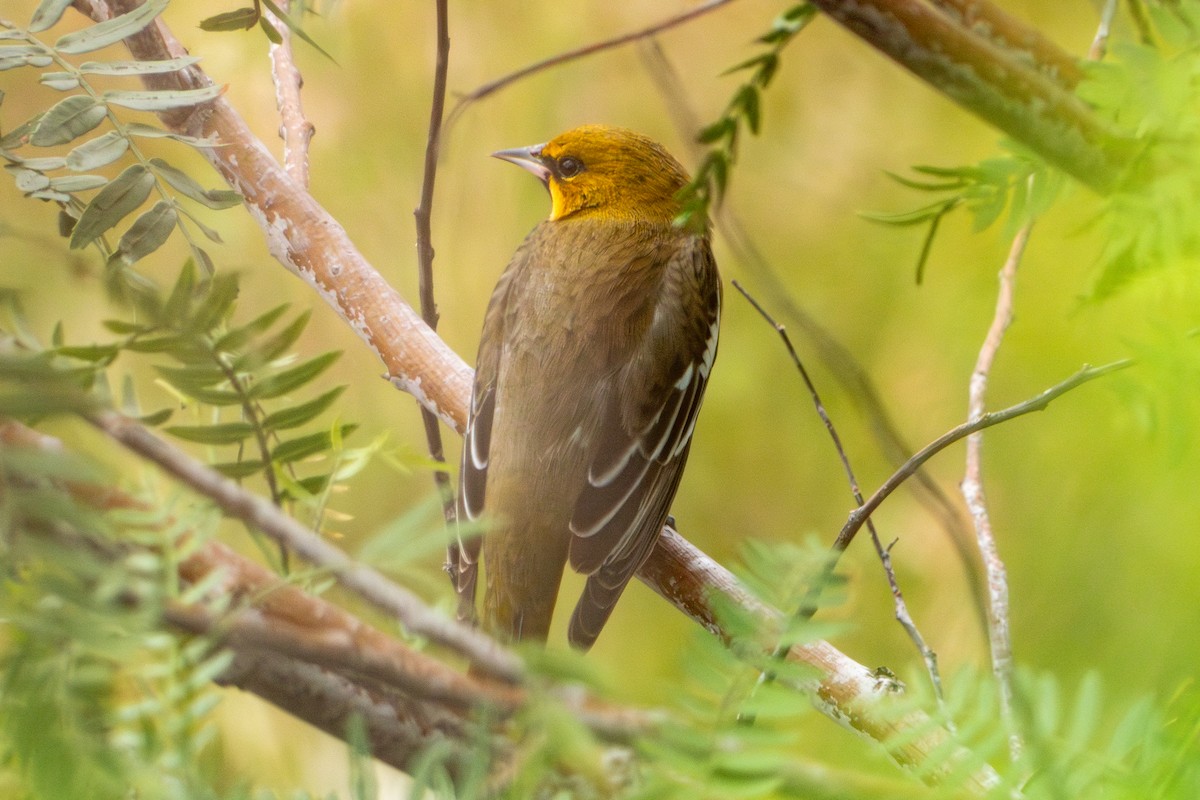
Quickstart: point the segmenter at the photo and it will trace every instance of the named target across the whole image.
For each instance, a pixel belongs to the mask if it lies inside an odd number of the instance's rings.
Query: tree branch
[[[1128,156],[1126,143],[1055,79],[1025,63],[1019,54],[1003,49],[946,14],[918,0],[813,0],[814,4],[833,19],[970,112],[1024,144],[1080,182],[1102,192],[1111,191]],[[953,5],[983,7],[965,2]]]
[[[599,41],[543,59],[488,82],[459,98],[450,115],[450,122],[457,118],[469,104],[487,97],[523,79],[539,72],[565,64],[571,61],[651,37],[657,34],[690,21],[731,2],[731,0],[707,0],[693,8],[644,28]]]
[[[276,91],[276,104],[281,116],[280,133],[284,143],[284,169],[293,181],[307,190],[309,186],[309,144],[316,128],[304,115],[301,100],[302,77],[294,58],[291,29],[268,9],[264,8],[264,12],[279,36],[280,42],[270,44],[268,50],[272,66],[272,76]],[[285,13],[290,13],[290,0],[278,0],[277,6]]]
[[[992,666],[999,688],[1001,712],[1009,732],[1011,757],[1015,763],[1020,756],[1022,745],[1013,717],[1013,664],[1009,617],[1009,597],[1005,566],[998,549],[991,525],[982,478],[982,431],[975,431],[966,438],[966,468],[961,490],[975,527],[979,550],[987,578],[988,594],[988,627]],[[986,393],[990,372],[1007,328],[1012,323],[1016,274],[1032,228],[1032,222],[1027,222],[1018,232],[1012,243],[1009,254],[999,274],[999,288],[993,319],[979,353],[969,384],[968,421],[981,419],[986,409]]]

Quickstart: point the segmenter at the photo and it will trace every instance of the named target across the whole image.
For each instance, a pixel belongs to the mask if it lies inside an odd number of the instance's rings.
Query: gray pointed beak
[[[551,171],[542,160],[540,156],[544,143],[532,146],[498,151],[491,156],[510,162],[519,166],[534,175],[546,185],[551,175]]]

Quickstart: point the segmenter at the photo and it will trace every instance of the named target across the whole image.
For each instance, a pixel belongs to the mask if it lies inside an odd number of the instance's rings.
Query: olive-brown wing
[[[721,300],[720,281],[707,238],[685,238],[666,266],[652,321],[627,364],[615,373],[601,393],[600,421],[585,486],[577,502],[570,525],[572,536],[569,557],[573,569],[590,576],[570,621],[569,638],[573,645],[586,648],[594,642],[629,580],[654,547],[674,497],[690,447],[693,430],[717,349]]]

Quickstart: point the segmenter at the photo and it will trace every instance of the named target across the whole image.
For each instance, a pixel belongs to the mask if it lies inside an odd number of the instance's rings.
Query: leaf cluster
[[[195,798],[200,755],[215,735],[210,713],[218,697],[211,680],[228,666],[228,655],[216,651],[203,639],[184,641],[161,632],[160,610],[170,597],[193,601],[199,597],[179,590],[173,566],[213,527],[210,515],[175,508],[179,522],[173,524],[165,512],[130,508],[100,509],[80,485],[103,486],[109,479],[95,464],[71,455],[21,447],[0,449],[0,615],[5,621],[6,648],[0,649],[0,774],[20,774],[18,798],[108,797]],[[186,524],[194,536],[172,539],[178,523]],[[126,547],[131,541],[143,544],[135,550]]]
[[[60,227],[73,249],[95,246],[101,250],[111,271],[126,268],[161,247],[176,229],[186,238],[195,260],[211,272],[212,260],[198,242],[192,228],[212,242],[222,240],[180,197],[210,209],[224,209],[241,203],[241,195],[228,189],[205,189],[184,171],[144,152],[140,141],[169,138],[198,147],[214,146],[214,142],[173,133],[145,123],[124,121],[118,110],[159,111],[188,107],[214,100],[224,91],[220,85],[174,90],[104,88],[100,81],[182,71],[199,60],[191,55],[162,61],[77,61],[73,58],[107,47],[147,27],[163,10],[169,0],[150,0],[130,12],[62,36],[51,44],[38,35],[57,24],[69,3],[44,0],[24,29],[0,21],[0,71],[24,67],[41,70],[40,83],[68,96],[0,136],[0,155],[17,188],[27,197],[59,204],[61,211]],[[134,162],[113,178],[97,172],[128,155]],[[112,130],[74,144],[107,121]],[[119,225],[124,228],[114,244],[108,237]],[[156,202],[124,224],[153,197]],[[27,146],[50,154],[31,153]]]
[[[282,43],[282,37],[279,30],[271,19],[264,13],[264,9],[285,25],[288,30],[331,61],[334,59],[310,37],[290,14],[286,12],[271,0],[253,0],[252,5],[217,14],[201,20],[200,28],[207,31],[218,32],[249,30],[254,27],[259,27],[270,42],[277,45]],[[301,3],[301,12],[309,10],[307,3]]]
[[[675,223],[682,226],[696,225],[703,227],[712,206],[720,202],[726,190],[731,169],[736,160],[739,140],[743,126],[757,136],[761,127],[761,96],[779,69],[782,51],[818,14],[816,7],[806,1],[791,6],[773,21],[770,30],[756,40],[764,49],[753,57],[729,69],[726,74],[748,71],[749,76],[737,89],[720,117],[700,131],[697,140],[709,148],[691,181],[680,193],[682,209]]]
[[[951,167],[920,165],[911,168],[919,177],[911,178],[888,172],[888,177],[909,189],[927,194],[939,195],[937,200],[903,212],[860,212],[862,218],[882,224],[901,227],[927,226],[915,272],[917,284],[921,283],[939,226],[944,217],[957,209],[965,209],[972,216],[974,232],[980,232],[992,226],[1007,213],[1006,232],[1010,237],[1022,225],[1045,212],[1052,204],[1062,188],[1062,175],[1049,169],[1039,158],[1010,142],[1011,155],[986,159],[974,165]]]
[[[1200,210],[1200,2],[1181,0],[1173,3],[1149,4],[1146,9],[1155,39],[1150,42],[1118,42],[1111,47],[1111,60],[1088,65],[1078,94],[1129,134],[1131,159],[1118,189],[1109,197],[1094,223],[1105,239],[1089,294],[1092,300],[1105,299],[1139,276],[1167,270],[1193,270],[1200,261],[1200,233],[1194,223]]]

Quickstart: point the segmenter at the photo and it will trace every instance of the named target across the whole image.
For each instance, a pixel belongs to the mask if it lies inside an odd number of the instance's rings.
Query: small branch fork
[[[901,590],[890,557],[891,545],[884,547],[872,520],[868,520],[867,525],[872,541],[885,573],[893,599],[895,617],[905,630],[924,660],[936,697],[940,703],[943,698],[942,684],[936,654],[927,644],[912,618]],[[815,386],[797,353],[784,326],[775,320],[767,310],[736,280],[732,284],[779,335],[795,367],[800,375],[831,438],[848,480],[855,501],[860,507],[864,500],[848,456]],[[838,553],[833,553],[827,561],[828,565],[814,583],[809,595],[795,614],[798,618],[809,618],[815,612],[819,594],[832,574],[832,563],[836,561]],[[782,655],[789,648],[786,644],[776,655]]]

